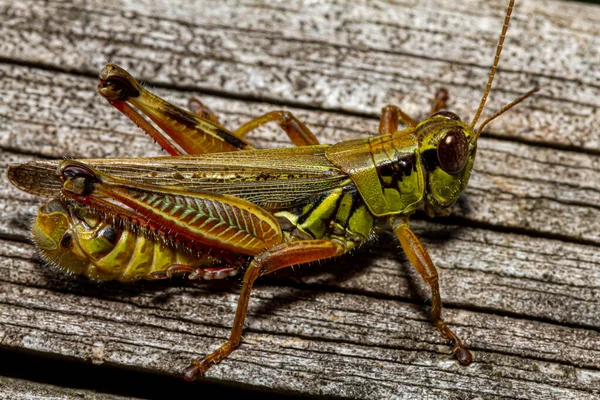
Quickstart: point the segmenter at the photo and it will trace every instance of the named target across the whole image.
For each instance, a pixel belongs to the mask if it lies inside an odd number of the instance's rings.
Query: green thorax
[[[466,187],[469,179],[476,153],[476,135],[472,128],[463,122],[454,113],[444,112],[427,119],[414,128],[408,128],[391,134],[376,136],[344,142],[334,145],[326,151],[326,157],[351,178],[362,199],[374,217],[409,214],[422,207],[431,214],[441,212],[455,202],[460,194]]]
[[[333,190],[320,196],[307,204],[291,208],[273,213],[279,221],[283,232],[285,241],[319,239],[332,240],[340,242],[349,247],[354,247],[368,240],[374,232],[376,218],[372,215],[354,186],[348,185]]]
[[[379,220],[384,216],[398,214],[409,214],[422,206],[425,185],[421,159],[418,149],[418,137],[413,128],[391,135],[383,135],[345,142],[334,145],[326,150],[325,155],[328,160],[350,177],[352,183],[327,192],[305,204],[273,213],[280,221],[286,240],[326,239],[340,241],[350,248],[368,240],[373,234]]]
[[[339,143],[331,147],[326,153],[326,157],[336,166],[349,175],[369,210],[376,217],[399,214],[408,214],[419,208],[423,198],[425,186],[423,172],[418,150],[419,142],[415,129],[410,128],[393,134],[376,136]]]

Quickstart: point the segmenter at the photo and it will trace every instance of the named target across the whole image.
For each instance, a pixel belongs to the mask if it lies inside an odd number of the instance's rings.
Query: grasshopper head
[[[486,125],[512,107],[521,102],[540,89],[535,88],[506,105],[500,110],[480,124],[476,130],[475,126],[483,110],[493,82],[514,4],[514,0],[510,0],[507,12],[488,81],[477,111],[471,123],[467,124],[461,121],[457,115],[448,111],[442,111],[434,114],[429,118],[419,124],[416,129],[419,139],[419,147],[427,178],[426,210],[431,214],[441,212],[455,202],[460,194],[466,187],[471,174],[475,158],[478,138]]]
[[[456,114],[445,111],[435,114],[418,125],[416,129],[419,137],[419,151],[426,171],[427,187],[426,203],[429,209],[438,210],[446,208],[454,203],[460,194],[466,187],[471,174],[476,153],[477,143],[477,135],[471,126],[461,121]]]
[[[419,137],[419,151],[425,168],[427,172],[427,185],[426,208],[430,213],[441,212],[455,202],[460,194],[467,187],[475,159],[478,139],[484,127],[490,122],[540,89],[536,87],[505,106],[491,117],[485,120],[476,131],[474,127],[481,112],[491,84],[489,84],[479,109],[472,123],[468,124],[461,121],[457,114],[447,111],[442,111],[434,114],[416,127],[416,131]]]

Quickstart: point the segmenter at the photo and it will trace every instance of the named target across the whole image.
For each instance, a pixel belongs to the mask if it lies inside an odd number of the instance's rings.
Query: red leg
[[[246,316],[252,288],[255,280],[259,277],[289,266],[306,263],[338,256],[347,252],[349,248],[336,242],[323,240],[310,240],[285,243],[271,248],[264,251],[253,259],[245,273],[232,330],[229,339],[218,349],[201,360],[193,362],[184,372],[184,379],[193,380],[202,375],[213,365],[217,364],[229,355],[241,343],[243,325]]]
[[[468,349],[457,336],[446,324],[441,318],[441,314],[442,304],[440,294],[437,270],[428,254],[416,236],[409,228],[409,224],[407,219],[400,217],[394,217],[392,221],[393,228],[410,262],[426,283],[430,286],[432,294],[432,306],[431,317],[436,328],[443,338],[449,340],[452,345],[452,351],[459,363],[463,365],[469,365],[472,361],[472,355]]]
[[[212,120],[203,118],[193,113],[176,106],[147,91],[124,70],[116,65],[108,64],[100,73],[100,83],[98,87],[99,94],[136,123],[162,147],[172,155],[213,153],[249,149],[254,148],[248,143]],[[145,115],[157,125],[163,132],[160,131],[142,117],[133,107]]]
[[[253,256],[265,249],[281,243],[283,234],[275,217],[261,207],[237,197],[205,192],[194,192],[173,188],[142,184],[109,175],[94,169],[80,162],[67,160],[61,163],[60,172],[63,179],[62,194],[82,204],[109,215],[115,215],[152,232],[163,233],[173,237],[193,248],[211,249],[220,254],[228,252]]]

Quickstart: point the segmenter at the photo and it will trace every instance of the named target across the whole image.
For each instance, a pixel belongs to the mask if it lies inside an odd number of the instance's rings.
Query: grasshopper
[[[202,375],[213,365],[220,362],[239,346],[252,288],[257,278],[283,268],[340,256],[370,241],[384,223],[392,227],[408,259],[432,291],[431,319],[442,337],[450,342],[454,356],[461,365],[471,364],[473,355],[442,318],[438,273],[429,255],[409,227],[409,216],[421,209],[431,216],[445,214],[468,184],[476,154],[477,141],[486,124],[539,90],[534,88],[502,108],[476,127],[493,82],[514,3],[510,0],[493,64],[478,110],[470,123],[465,123],[454,113],[444,110],[446,99],[441,91],[429,117],[419,123],[391,104],[382,109],[378,135],[323,146],[303,123],[287,111],[272,111],[230,132],[211,110],[195,99],[190,102],[190,112],[169,103],[146,90],[123,69],[110,63],[100,72],[99,94],[133,121],[169,153],[169,157],[38,161],[8,167],[8,178],[17,187],[32,194],[53,198],[39,209],[33,228],[33,238],[44,259],[64,270],[96,280],[134,281],[141,279],[165,279],[180,273],[191,279],[221,279],[243,272],[243,283],[230,337],[220,348],[186,368],[183,376],[190,381]],[[277,122],[296,147],[259,150],[244,139],[247,133],[269,122]]]

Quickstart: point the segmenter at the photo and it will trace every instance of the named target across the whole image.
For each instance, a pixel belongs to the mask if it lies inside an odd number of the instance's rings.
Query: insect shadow
[[[429,303],[429,288],[410,264],[399,245],[388,246],[397,241],[392,231],[383,231],[373,242],[359,248],[351,254],[317,263],[304,264],[293,268],[283,269],[257,280],[256,289],[273,287],[278,289],[275,294],[267,299],[263,298],[252,312],[254,318],[275,314],[292,303],[303,300],[311,301],[325,291],[367,296],[384,297],[401,302],[409,302],[418,304]],[[177,276],[168,280],[150,281],[138,281],[134,284],[114,281],[96,282],[80,276],[66,276],[60,271],[47,265],[38,256],[39,268],[49,289],[105,300],[137,304],[141,306],[167,310],[179,302],[183,291],[191,302],[185,308],[193,307],[195,301],[216,296],[224,296],[238,292],[243,275],[222,280],[202,281],[190,281],[184,276]],[[442,224],[432,223],[426,217],[417,215],[415,219],[415,230],[429,247],[442,246],[457,234],[457,230]],[[214,308],[215,313],[230,314],[226,310],[236,305],[226,304]],[[419,306],[419,311],[425,321],[429,319],[429,309]],[[443,222],[443,217],[436,220]],[[252,322],[247,326],[252,329]],[[390,265],[389,260],[395,260]]]
[[[259,307],[254,310],[254,315],[267,315],[275,312],[286,304],[298,299],[312,300],[318,296],[320,292],[339,292],[348,294],[390,298],[388,299],[419,304],[431,303],[429,287],[409,262],[399,244],[394,247],[389,243],[397,243],[397,238],[391,230],[385,230],[380,233],[376,240],[347,255],[319,263],[307,264],[278,271],[257,281],[256,287],[265,286],[285,286],[290,289],[272,297],[273,301],[263,301]],[[443,222],[443,217],[432,220],[423,215],[416,214],[415,223],[415,230],[430,248],[442,247],[461,233],[455,227],[434,222]],[[430,309],[418,307],[418,312],[422,315],[424,320],[429,320]],[[437,259],[439,267],[445,267],[441,261]]]

